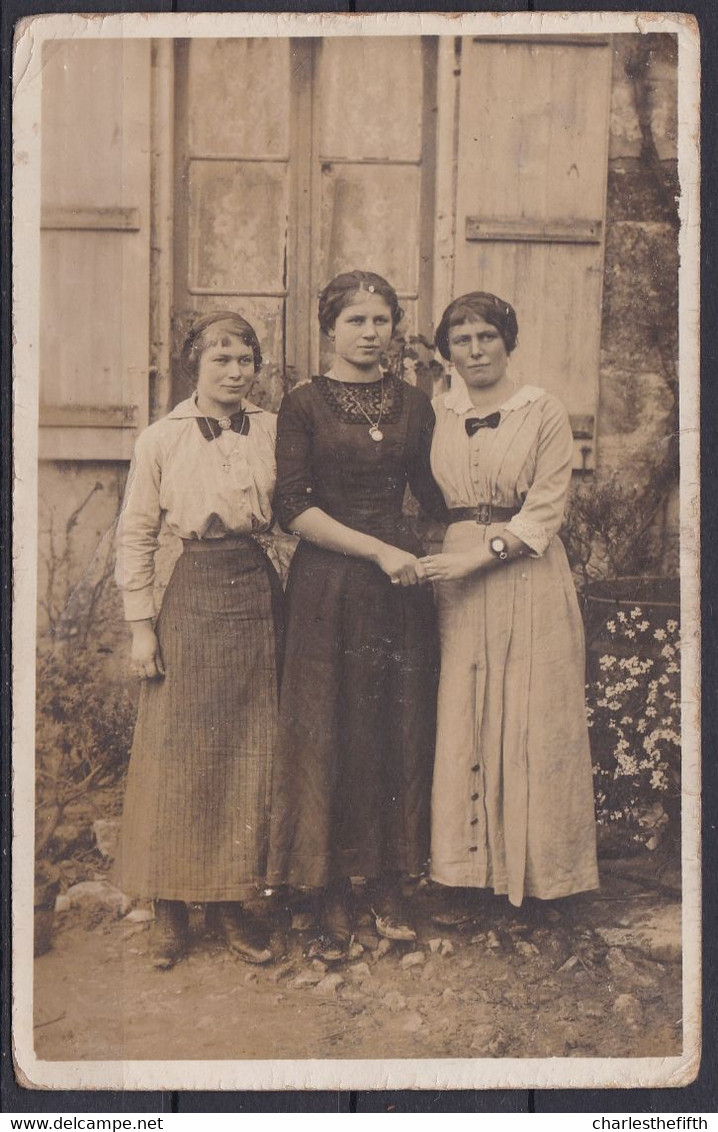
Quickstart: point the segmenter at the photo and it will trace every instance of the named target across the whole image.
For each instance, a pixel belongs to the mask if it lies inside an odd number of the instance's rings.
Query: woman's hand
[[[165,672],[158,640],[151,621],[131,622],[132,630],[131,662],[134,671],[141,679],[156,679],[164,676]]]
[[[420,561],[425,570],[427,578],[431,581],[452,581],[461,579],[479,571],[489,564],[489,560],[483,562],[475,552],[449,553],[442,553],[423,557]]]
[[[406,586],[421,584],[426,581],[426,572],[420,560],[412,554],[389,545],[384,544],[377,553],[376,560],[381,570],[388,576],[393,584]]]

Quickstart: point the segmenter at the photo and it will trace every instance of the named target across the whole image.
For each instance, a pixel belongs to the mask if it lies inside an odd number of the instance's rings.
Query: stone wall
[[[677,530],[678,287],[677,140],[677,42],[673,35],[615,35],[611,112],[597,454],[598,477],[618,476],[623,484],[641,493],[647,489],[664,500],[656,512],[661,525],[666,569],[676,566]]]

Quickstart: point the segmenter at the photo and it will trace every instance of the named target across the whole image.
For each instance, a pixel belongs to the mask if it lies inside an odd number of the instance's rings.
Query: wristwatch
[[[494,536],[489,541],[489,549],[494,556],[503,561],[507,559],[509,551],[508,545],[504,538],[500,536]]]

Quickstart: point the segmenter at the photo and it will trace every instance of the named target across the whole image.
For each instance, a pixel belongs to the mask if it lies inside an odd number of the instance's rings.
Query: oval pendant
[[[383,432],[377,427],[373,427],[369,429],[369,434],[373,441],[377,442],[377,443],[383,440],[384,436]]]
[[[231,428],[232,423],[230,417],[226,416],[219,418],[217,423],[222,430],[227,430]]]

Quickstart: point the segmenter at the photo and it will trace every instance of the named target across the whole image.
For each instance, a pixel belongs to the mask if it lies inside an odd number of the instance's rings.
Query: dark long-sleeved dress
[[[438,647],[434,604],[430,587],[398,587],[372,562],[323,549],[302,541],[292,562],[287,590],[286,648],[270,824],[268,883],[318,887],[345,876],[376,877],[394,872],[417,874],[425,868],[428,855],[429,809],[435,730]],[[430,472],[429,458],[434,416],[429,400],[416,388],[388,377],[366,386],[317,377],[288,394],[279,413],[277,511],[285,530],[306,509],[315,505],[340,522],[417,555],[423,551],[402,509],[406,483],[428,512],[441,515],[445,505]],[[380,425],[384,440],[374,442],[357,400],[375,421],[384,387],[385,407]]]

